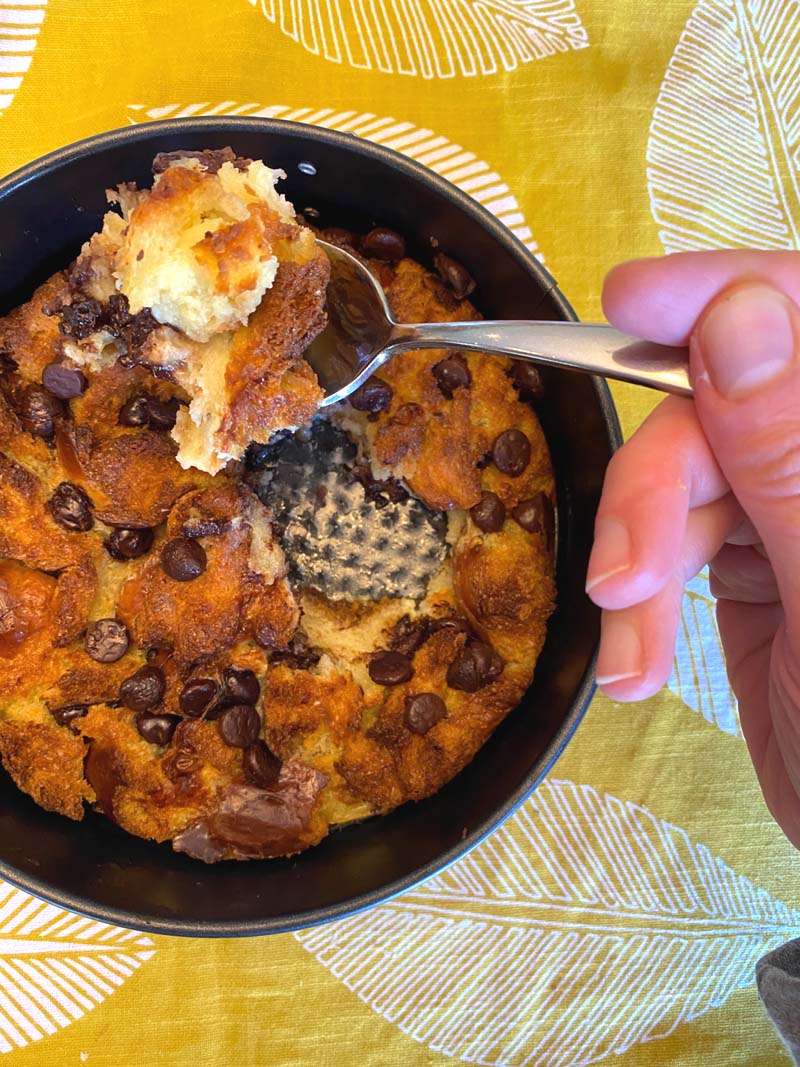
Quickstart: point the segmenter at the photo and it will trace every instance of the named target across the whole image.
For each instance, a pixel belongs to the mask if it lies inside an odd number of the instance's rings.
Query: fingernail
[[[587,574],[586,588],[587,592],[597,585],[613,576],[628,570],[631,564],[631,540],[626,525],[617,519],[604,518],[597,521],[595,527],[594,541]]]
[[[622,616],[611,612],[603,615],[602,632],[602,644],[597,666],[596,679],[598,685],[604,685],[640,676],[643,670],[643,658],[642,645],[638,630]]]
[[[766,386],[784,373],[793,361],[795,344],[788,299],[778,291],[761,284],[736,291],[713,308],[703,322],[698,337],[703,362],[713,385],[718,392],[728,399],[743,398]]]

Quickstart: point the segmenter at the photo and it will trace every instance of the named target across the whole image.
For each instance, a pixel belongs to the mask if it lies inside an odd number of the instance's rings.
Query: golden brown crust
[[[59,272],[37,289],[29,301],[13,311],[4,319],[0,321],[0,349],[16,363],[21,377],[28,383],[40,382],[43,369],[50,363],[60,359],[62,352],[62,337],[59,331],[59,318],[56,312],[62,301],[68,298],[68,288],[65,274]]]
[[[0,721],[0,754],[4,767],[20,789],[27,793],[42,807],[78,821],[83,818],[83,801],[94,801],[94,792],[85,780],[83,768],[86,749],[82,740],[57,727],[41,723]]]

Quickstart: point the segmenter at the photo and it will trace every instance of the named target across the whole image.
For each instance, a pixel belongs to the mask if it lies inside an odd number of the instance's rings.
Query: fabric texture
[[[596,696],[580,729],[546,782],[491,839],[439,877],[392,902],[338,924],[274,938],[213,941],[144,936],[76,918],[0,883],[0,1061],[34,1067],[62,1064],[221,1067],[390,1065],[440,1067],[453,1062],[510,1067],[769,1065],[791,1062],[758,1000],[754,976],[759,958],[800,935],[798,856],[773,824],[754,778],[725,672],[706,573],[686,589],[673,676],[662,693],[635,707]],[[582,319],[599,319],[603,274],[622,258],[730,245],[796,249],[800,246],[798,79],[800,4],[795,0],[472,0],[292,0],[0,0],[0,173],[94,132],[178,115],[266,115],[344,129],[417,158],[485,204],[548,267]],[[612,389],[626,435],[632,433],[659,398],[646,390],[614,385]],[[772,962],[760,967],[762,993],[781,986]]]

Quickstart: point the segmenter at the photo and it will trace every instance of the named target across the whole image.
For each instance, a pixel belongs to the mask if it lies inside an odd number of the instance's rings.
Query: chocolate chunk
[[[245,748],[252,744],[258,737],[261,725],[260,715],[251,704],[238,704],[226,708],[221,714],[218,721],[219,732],[225,743],[233,747]]]
[[[47,504],[49,510],[54,520],[65,529],[71,532],[85,532],[92,528],[94,523],[91,501],[83,489],[70,482],[60,482]]]
[[[244,750],[243,755],[243,772],[246,780],[251,784],[260,788],[265,789],[275,784],[279,778],[282,764],[280,759],[272,753],[264,741],[259,739]]]
[[[541,374],[539,369],[534,363],[519,360],[514,362],[511,374],[514,383],[521,397],[538,401],[543,396],[544,390]]]
[[[398,233],[389,229],[378,227],[368,232],[361,242],[361,252],[366,257],[391,262],[397,262],[405,256],[406,249],[404,238]]]
[[[163,401],[150,397],[148,403],[148,425],[151,430],[158,431],[169,431],[174,428],[179,407],[178,399],[173,398]]]
[[[260,685],[254,671],[247,669],[228,668],[224,671],[221,701],[224,705],[243,704],[255,705],[260,695]]]
[[[543,492],[539,492],[533,498],[522,501],[512,509],[511,515],[522,528],[531,533],[542,533],[546,535],[549,544],[553,544],[554,536],[554,510],[551,500]]]
[[[316,650],[309,645],[307,635],[298,629],[293,636],[287,648],[272,651],[270,659],[271,664],[285,663],[288,667],[298,670],[307,670],[316,665],[321,657],[321,653]]]
[[[426,616],[412,620],[407,614],[398,621],[393,629],[389,643],[392,650],[401,653],[406,657],[412,656],[415,651],[423,645],[432,632],[431,625],[433,621]]]
[[[120,561],[126,561],[138,558],[147,553],[153,545],[154,537],[152,529],[146,528],[120,528],[113,530],[110,536],[103,543],[109,555],[114,559]]]
[[[207,565],[207,558],[204,548],[197,540],[186,538],[176,538],[167,542],[161,550],[161,564],[165,573],[174,580],[183,582],[193,580],[200,576],[205,570]]]
[[[488,491],[483,491],[480,502],[469,509],[472,520],[479,529],[485,532],[496,532],[501,529],[505,521],[506,509],[502,501],[495,493]]]
[[[120,620],[113,618],[104,618],[91,623],[87,629],[84,642],[85,649],[89,656],[97,662],[110,663],[117,661],[126,653],[129,645],[129,637],[126,627]]]
[[[62,726],[67,726],[73,723],[75,720],[86,716],[88,712],[88,705],[70,705],[61,708],[51,709],[51,714],[57,723]]]
[[[492,447],[492,458],[497,469],[511,477],[518,477],[528,466],[531,456],[531,445],[525,434],[516,429],[508,429],[497,436]]]
[[[451,290],[456,299],[463,300],[475,290],[476,282],[465,268],[459,263],[450,257],[442,253],[437,253],[434,257],[434,265],[438,274]]]
[[[445,397],[450,399],[457,388],[468,388],[472,380],[471,374],[464,356],[457,354],[453,354],[435,364],[431,369],[440,390]]]
[[[390,503],[399,503],[409,498],[410,495],[403,485],[394,478],[376,479],[368,465],[364,464],[358,464],[352,468],[352,475],[364,488],[366,499],[376,505],[379,509],[385,507]]]
[[[471,693],[475,692],[495,679],[502,672],[504,664],[500,656],[489,645],[476,642],[460,651],[448,668],[447,683],[451,688]]]
[[[170,714],[154,715],[137,715],[136,724],[139,734],[148,742],[161,746],[169,744],[180,721],[179,716]]]
[[[87,389],[87,381],[84,375],[77,369],[54,361],[44,368],[42,376],[42,385],[55,397],[62,400],[67,400],[81,395]]]
[[[390,406],[393,395],[393,391],[390,385],[378,376],[372,376],[358,389],[349,398],[350,403],[357,411],[376,413],[386,410]]]
[[[144,394],[137,394],[125,403],[120,410],[118,416],[118,423],[123,426],[137,428],[149,426],[149,398]]]
[[[421,693],[413,696],[406,697],[404,715],[405,724],[410,731],[419,735],[425,735],[441,720],[446,716],[447,711],[445,703],[438,695],[431,693]]]
[[[179,704],[181,712],[188,717],[199,718],[215,699],[218,691],[218,685],[214,680],[205,678],[197,678],[189,681],[185,684],[179,696]]]
[[[144,308],[135,314],[131,314],[127,297],[123,294],[115,294],[110,297],[104,312],[103,324],[108,331],[122,340],[127,348],[129,357],[135,354],[141,347],[151,332],[160,326],[149,308]]]
[[[59,325],[60,332],[65,336],[78,340],[82,340],[86,338],[98,328],[98,322],[102,317],[102,307],[98,301],[90,297],[83,297],[61,308],[61,319]]]
[[[413,674],[412,660],[406,655],[397,651],[380,651],[372,655],[369,663],[368,670],[370,677],[376,684],[384,686],[393,686],[401,684],[409,680]]]
[[[247,158],[237,156],[230,146],[220,149],[207,149],[200,151],[182,150],[158,153],[153,160],[152,171],[154,177],[164,172],[175,162],[182,159],[195,159],[206,172],[215,174],[224,164],[230,162],[237,170],[245,170],[253,161]]]
[[[37,385],[28,385],[21,393],[18,405],[19,416],[23,429],[35,436],[51,441],[55,434],[56,422],[64,413],[63,403],[45,389]]]
[[[139,712],[149,711],[163,700],[166,689],[166,680],[163,670],[156,666],[148,665],[141,668],[122,682],[119,692],[119,699],[123,705],[134,711]]]
[[[176,850],[209,863],[226,858],[266,858],[295,852],[308,844],[307,829],[319,795],[328,780],[326,775],[302,763],[290,761],[283,765],[278,781],[268,790],[249,785],[231,785],[226,788],[215,811],[193,823],[173,839],[173,846]]]

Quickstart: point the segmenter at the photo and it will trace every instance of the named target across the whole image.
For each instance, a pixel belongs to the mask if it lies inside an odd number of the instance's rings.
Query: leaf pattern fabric
[[[8,1064],[176,1067],[277,1067],[483,1064],[504,1067],[779,1065],[790,1061],[758,1004],[754,983],[755,960],[800,932],[800,862],[767,813],[750,766],[727,676],[706,572],[687,585],[673,675],[662,693],[638,706],[619,706],[598,694],[552,775],[497,832],[446,872],[392,902],[336,924],[269,939],[222,940],[149,937],[69,914],[0,882],[0,1059]],[[583,319],[599,319],[602,275],[621,258],[731,245],[797,249],[800,55],[800,2],[790,0],[517,0],[148,0],[116,5],[100,0],[0,0],[0,173],[93,132],[172,116],[261,115],[347,131],[413,157],[477,199],[545,263]],[[625,434],[632,433],[659,398],[644,389],[611,386]]]

